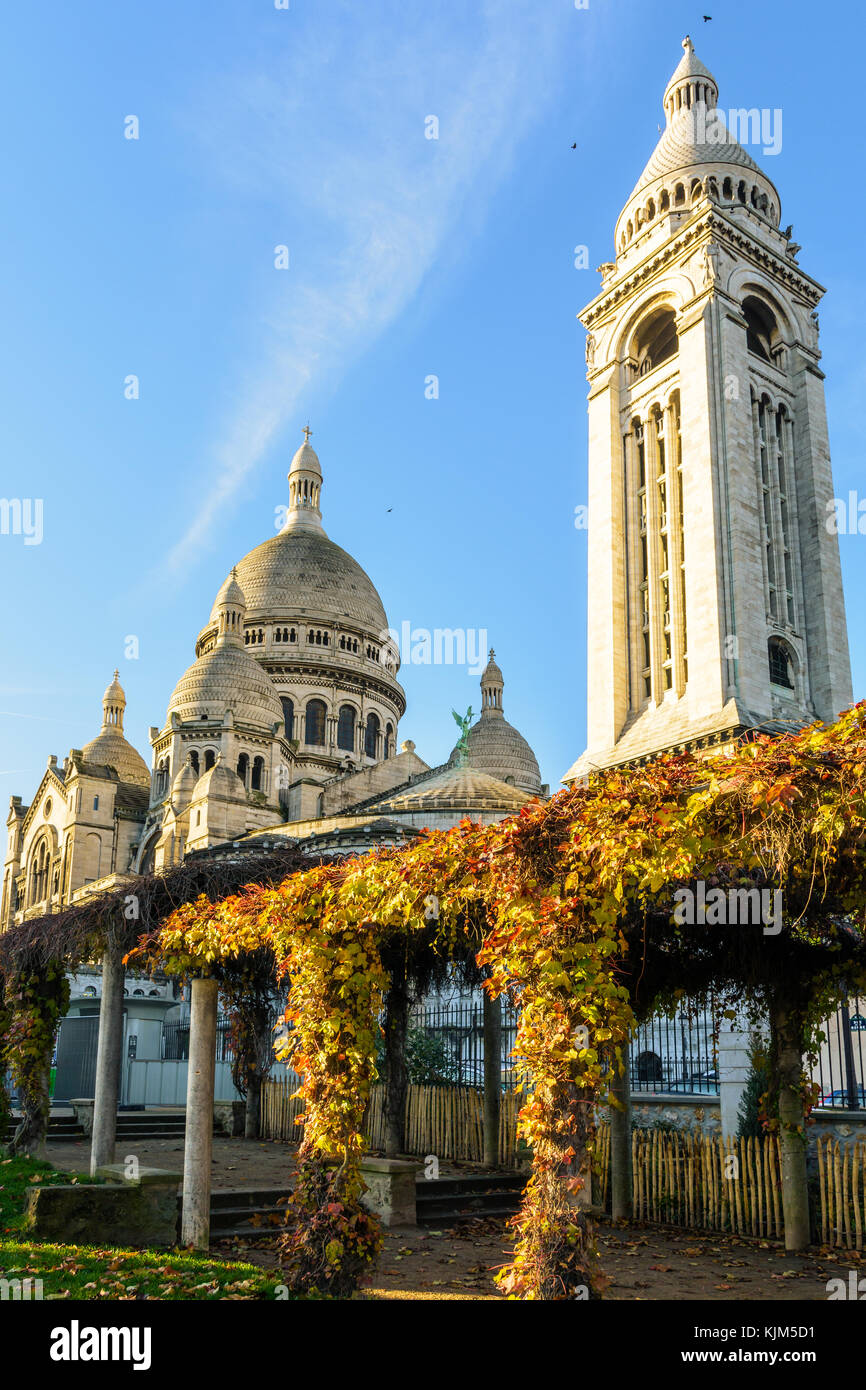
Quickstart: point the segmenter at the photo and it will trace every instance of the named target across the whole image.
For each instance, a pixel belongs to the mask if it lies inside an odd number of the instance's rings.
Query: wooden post
[[[102,964],[102,984],[99,1019],[90,1164],[91,1177],[101,1167],[115,1162],[117,1110],[119,1098],[122,1059],[123,1019],[123,995],[125,972],[121,949],[112,946],[104,954]]]
[[[486,1167],[497,1167],[499,1163],[499,1144],[501,1093],[502,1023],[501,998],[490,999],[485,989],[483,996],[484,1095],[483,1134],[483,1161]]]
[[[211,1173],[218,986],[215,979],[195,979],[192,983],[185,1137],[181,1245],[205,1250],[209,1247]]]
[[[612,1064],[614,1072],[610,1086],[611,1100],[619,1103],[610,1105],[610,1163],[611,1185],[611,1216],[613,1220],[630,1220],[633,1212],[632,1126],[629,1045],[627,1041],[622,1046],[622,1070],[617,1072],[614,1060]]]

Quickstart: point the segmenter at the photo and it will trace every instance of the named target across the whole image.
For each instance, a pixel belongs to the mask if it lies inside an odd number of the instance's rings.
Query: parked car
[[[821,1106],[849,1108],[849,1094],[847,1089],[837,1089],[822,1096]],[[866,1086],[859,1084],[856,1089],[857,1100],[860,1107],[866,1108]]]

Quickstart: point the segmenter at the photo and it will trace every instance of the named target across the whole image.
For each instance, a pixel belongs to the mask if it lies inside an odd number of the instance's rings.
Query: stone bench
[[[38,1240],[62,1243],[105,1244],[135,1247],[174,1246],[178,1239],[178,1217],[177,1194],[182,1175],[173,1171],[141,1167],[135,1177],[128,1177],[124,1164],[101,1167],[94,1176],[103,1182],[34,1187],[29,1193],[26,1223],[28,1231]]]

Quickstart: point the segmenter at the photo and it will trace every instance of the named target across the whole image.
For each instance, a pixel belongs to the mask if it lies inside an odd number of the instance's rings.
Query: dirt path
[[[605,1297],[612,1300],[755,1302],[826,1301],[828,1279],[846,1278],[850,1268],[864,1274],[864,1260],[853,1252],[834,1252],[816,1249],[801,1255],[788,1255],[777,1243],[748,1241],[735,1237],[651,1227],[602,1225],[597,1241],[602,1265],[611,1282]],[[501,1220],[477,1220],[441,1231],[418,1228],[385,1233],[384,1248],[371,1282],[359,1296],[372,1300],[500,1300],[503,1296],[494,1284],[493,1273],[509,1259],[509,1233]],[[273,1246],[229,1245],[222,1247],[268,1267],[277,1262]]]

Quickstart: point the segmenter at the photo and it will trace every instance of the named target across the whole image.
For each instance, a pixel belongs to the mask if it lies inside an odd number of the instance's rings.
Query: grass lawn
[[[280,1275],[243,1262],[229,1262],[187,1252],[138,1250],[91,1246],[35,1243],[28,1239],[24,1224],[28,1190],[35,1185],[81,1182],[81,1175],[58,1171],[50,1165],[26,1158],[0,1159],[0,1279],[42,1278],[43,1297],[94,1300],[255,1300],[274,1299]]]

